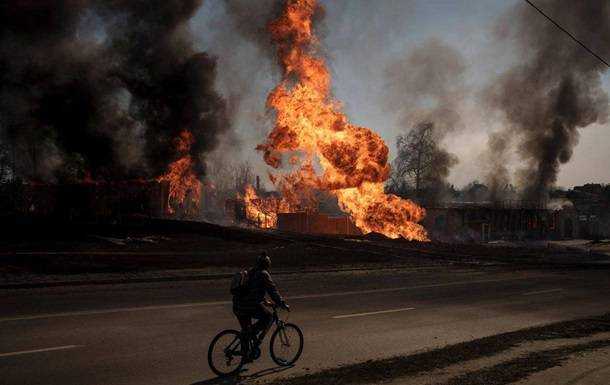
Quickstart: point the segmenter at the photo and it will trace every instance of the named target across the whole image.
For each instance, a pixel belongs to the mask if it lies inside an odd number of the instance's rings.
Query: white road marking
[[[415,310],[415,308],[401,308],[399,309],[394,309],[379,311],[362,313],[358,313],[345,315],[334,316],[330,318],[337,319],[360,317],[374,315],[392,313],[402,312],[406,311]]]
[[[559,289],[553,289],[538,291],[536,291],[524,293],[521,295],[528,296],[542,294],[544,294],[558,292],[562,291],[564,289],[557,288]]]
[[[213,302],[200,302],[168,305],[133,307],[98,310],[55,313],[51,313],[28,316],[21,316],[0,318],[0,322],[19,321],[78,316],[99,315],[127,312],[148,311],[182,308],[229,305],[232,301],[215,301]],[[458,281],[445,283],[424,285],[410,286],[380,289],[376,289],[327,293],[292,296],[286,298],[290,299],[312,299],[345,296],[382,293],[421,289],[458,286],[464,285],[512,281],[525,280],[536,278],[536,276],[530,276],[530,277],[478,280]]]
[[[0,353],[0,357],[7,357],[20,355],[36,353],[63,350],[78,348],[84,346],[82,345],[67,345],[65,346],[61,346],[46,348],[30,350],[14,352],[6,353]]]
[[[343,296],[369,294],[391,292],[420,289],[457,286],[470,284],[489,283],[510,281],[525,280],[537,277],[526,277],[522,278],[511,278],[497,279],[479,280],[459,281],[437,284],[433,284],[412,286],[378,289],[339,292],[331,293],[315,294],[295,296],[289,297],[289,299],[308,299],[323,298],[339,296]]]
[[[151,306],[139,307],[120,308],[103,310],[81,311],[57,313],[35,315],[31,316],[16,317],[0,318],[0,322],[14,321],[31,320],[65,317],[94,315],[109,314],[125,312],[150,311],[155,310],[196,307],[203,306],[208,306],[227,305],[233,303],[229,301],[219,301],[217,302],[210,302],[190,303],[170,305]]]

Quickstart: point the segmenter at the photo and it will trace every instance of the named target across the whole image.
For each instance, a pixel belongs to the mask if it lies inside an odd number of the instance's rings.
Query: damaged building
[[[570,202],[561,210],[567,213],[571,213],[571,217],[566,216],[565,220],[571,219],[571,225],[573,228],[575,238],[595,239],[596,238],[610,238],[610,185],[594,184],[591,183],[580,186],[576,186],[572,189],[564,192],[560,191],[554,194],[559,200]]]
[[[510,200],[499,202],[452,202],[426,207],[427,213],[423,223],[434,239],[449,241],[471,241],[549,239],[573,239],[577,238],[590,239],[610,237],[610,187],[597,184],[588,184],[583,186],[576,186],[571,190],[553,192],[548,202]]]
[[[434,239],[446,241],[486,241],[498,239],[539,239],[553,237],[560,237],[564,230],[557,211],[548,210],[545,206],[536,202],[507,201],[503,202],[461,203],[463,202],[448,203],[426,208],[427,214],[423,223]]]

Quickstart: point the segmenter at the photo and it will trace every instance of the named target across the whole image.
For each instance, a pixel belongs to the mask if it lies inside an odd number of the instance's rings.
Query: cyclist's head
[[[267,253],[266,252],[262,252],[258,257],[256,262],[256,266],[257,268],[265,270],[265,269],[269,269],[271,265],[271,260]]]

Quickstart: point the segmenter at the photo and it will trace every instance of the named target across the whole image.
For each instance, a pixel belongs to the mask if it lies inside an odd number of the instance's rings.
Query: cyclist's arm
[[[263,281],[266,292],[276,304],[281,305],[285,303],[277,288],[276,284],[274,282],[269,273],[265,271],[263,274]]]

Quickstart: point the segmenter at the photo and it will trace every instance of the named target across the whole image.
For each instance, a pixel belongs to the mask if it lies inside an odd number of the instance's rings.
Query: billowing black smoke
[[[602,89],[600,76],[608,68],[562,32],[526,3],[521,3],[498,24],[498,31],[502,38],[518,41],[521,54],[516,65],[496,79],[483,96],[492,107],[503,112],[508,123],[505,131],[497,133],[491,141],[493,156],[504,157],[505,146],[498,146],[500,139],[505,145],[512,141],[517,144],[519,153],[528,166],[519,172],[518,177],[528,199],[544,199],[548,190],[556,181],[560,166],[569,161],[579,136],[578,129],[597,123],[607,122],[609,101],[607,92]],[[566,28],[604,57],[610,57],[610,46],[607,39],[610,34],[610,2],[595,0],[572,1],[566,0],[537,0],[537,5]],[[505,162],[499,161],[491,174],[506,178]]]
[[[510,136],[506,131],[495,132],[490,134],[488,140],[488,151],[484,160],[486,164],[486,172],[485,179],[488,184],[489,192],[489,201],[498,202],[512,198],[512,196],[508,196],[509,186],[512,186],[509,172],[506,166],[509,162],[509,155],[506,150],[510,144]]]
[[[168,164],[178,156],[174,140],[182,130],[193,133],[194,142],[189,152],[196,160],[215,146],[220,133],[228,128],[225,103],[214,90],[215,59],[193,48],[188,23],[200,5],[201,0],[90,0],[68,0],[56,2],[7,1],[0,5],[0,127],[3,141],[11,146],[15,155],[14,175],[27,180],[54,181],[76,181],[90,175],[94,179],[153,178],[165,172]],[[203,174],[202,162],[197,162],[197,174]]]

